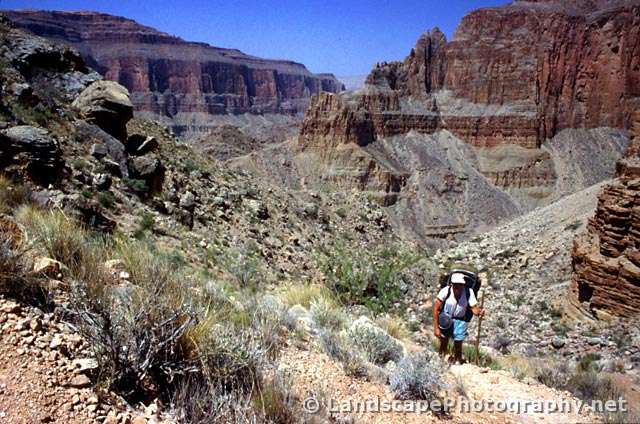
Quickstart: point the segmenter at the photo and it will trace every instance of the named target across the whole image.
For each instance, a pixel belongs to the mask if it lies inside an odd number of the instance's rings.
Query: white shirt
[[[451,290],[449,297],[446,302],[444,308],[444,312],[448,315],[454,318],[462,318],[465,316],[468,306],[473,307],[478,303],[473,290],[469,289],[470,296],[468,300],[466,294],[467,290],[463,288],[459,299],[456,300],[453,289],[448,286],[445,286],[438,292],[437,299],[444,301],[447,296],[447,293]]]

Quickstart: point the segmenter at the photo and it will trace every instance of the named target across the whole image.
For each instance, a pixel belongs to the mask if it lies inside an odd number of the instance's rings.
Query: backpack
[[[449,287],[447,294],[442,304],[441,308],[443,308],[451,294],[451,278],[454,273],[459,273],[464,275],[466,296],[468,300],[470,297],[470,292],[472,289],[477,300],[478,298],[478,293],[482,284],[480,278],[473,272],[461,269],[452,269],[445,278],[441,278],[440,283],[440,288]],[[468,307],[463,320],[469,323],[473,317],[473,313],[469,307]]]

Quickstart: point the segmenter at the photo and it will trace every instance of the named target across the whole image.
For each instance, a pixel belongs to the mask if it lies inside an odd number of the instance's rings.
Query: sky
[[[0,0],[0,9],[92,10],[126,17],[189,41],[205,42],[218,47],[237,48],[248,54],[271,59],[288,59],[305,64],[312,72],[331,72],[339,76],[366,75],[376,62],[404,59],[424,31],[437,25],[450,39],[461,18],[468,12],[477,8],[507,4],[507,0],[324,0],[239,1],[229,0],[153,0]]]

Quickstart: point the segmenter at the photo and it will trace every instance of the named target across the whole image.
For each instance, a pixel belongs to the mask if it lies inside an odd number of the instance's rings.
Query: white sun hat
[[[454,284],[466,284],[466,282],[463,274],[461,273],[454,273],[451,277],[451,283]]]

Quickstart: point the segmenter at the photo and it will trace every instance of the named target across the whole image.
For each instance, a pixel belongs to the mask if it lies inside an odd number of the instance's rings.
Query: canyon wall
[[[632,111],[640,107],[640,0],[549,0],[545,1],[516,1],[506,6],[481,9],[464,16],[451,42],[436,28],[424,33],[403,62],[376,63],[361,90],[336,94],[323,93],[312,101],[307,111],[294,149],[305,159],[305,180],[342,189],[371,191],[383,204],[397,208],[414,208],[410,214],[405,211],[397,215],[407,217],[420,211],[431,216],[411,218],[408,222],[448,233],[451,227],[463,232],[513,216],[552,202],[560,197],[613,176],[613,169],[628,141],[625,134]],[[436,200],[433,196],[440,186],[453,188],[469,198],[471,191],[489,193],[470,182],[469,168],[454,177],[443,169],[453,167],[451,155],[437,162],[417,145],[414,133],[425,135],[424,144],[452,139],[442,132],[466,143],[465,159],[492,188],[506,194],[494,216],[482,215],[467,202],[468,209],[453,222],[422,203]],[[436,186],[433,192],[420,198],[420,190],[413,182],[421,181],[421,175],[435,167],[445,167],[422,182]],[[309,169],[320,174],[315,179]]]
[[[587,233],[576,238],[572,253],[573,260],[572,299],[574,303],[600,317],[607,314],[626,316],[637,315],[640,311],[640,111],[635,113],[632,131],[632,140],[623,159],[618,162],[616,173],[616,180],[601,193],[595,215],[589,222]]]
[[[342,84],[331,74],[312,74],[301,64],[290,61],[263,59],[245,54],[238,50],[214,47],[203,43],[188,42],[125,18],[91,12],[3,11],[16,25],[44,37],[69,44],[81,52],[87,63],[107,78],[118,82],[128,88],[136,111],[143,115],[163,118],[182,134],[191,128],[196,132],[206,132],[209,123],[208,116],[224,114],[296,114],[304,111],[311,96],[322,91],[337,92],[343,89]]]

